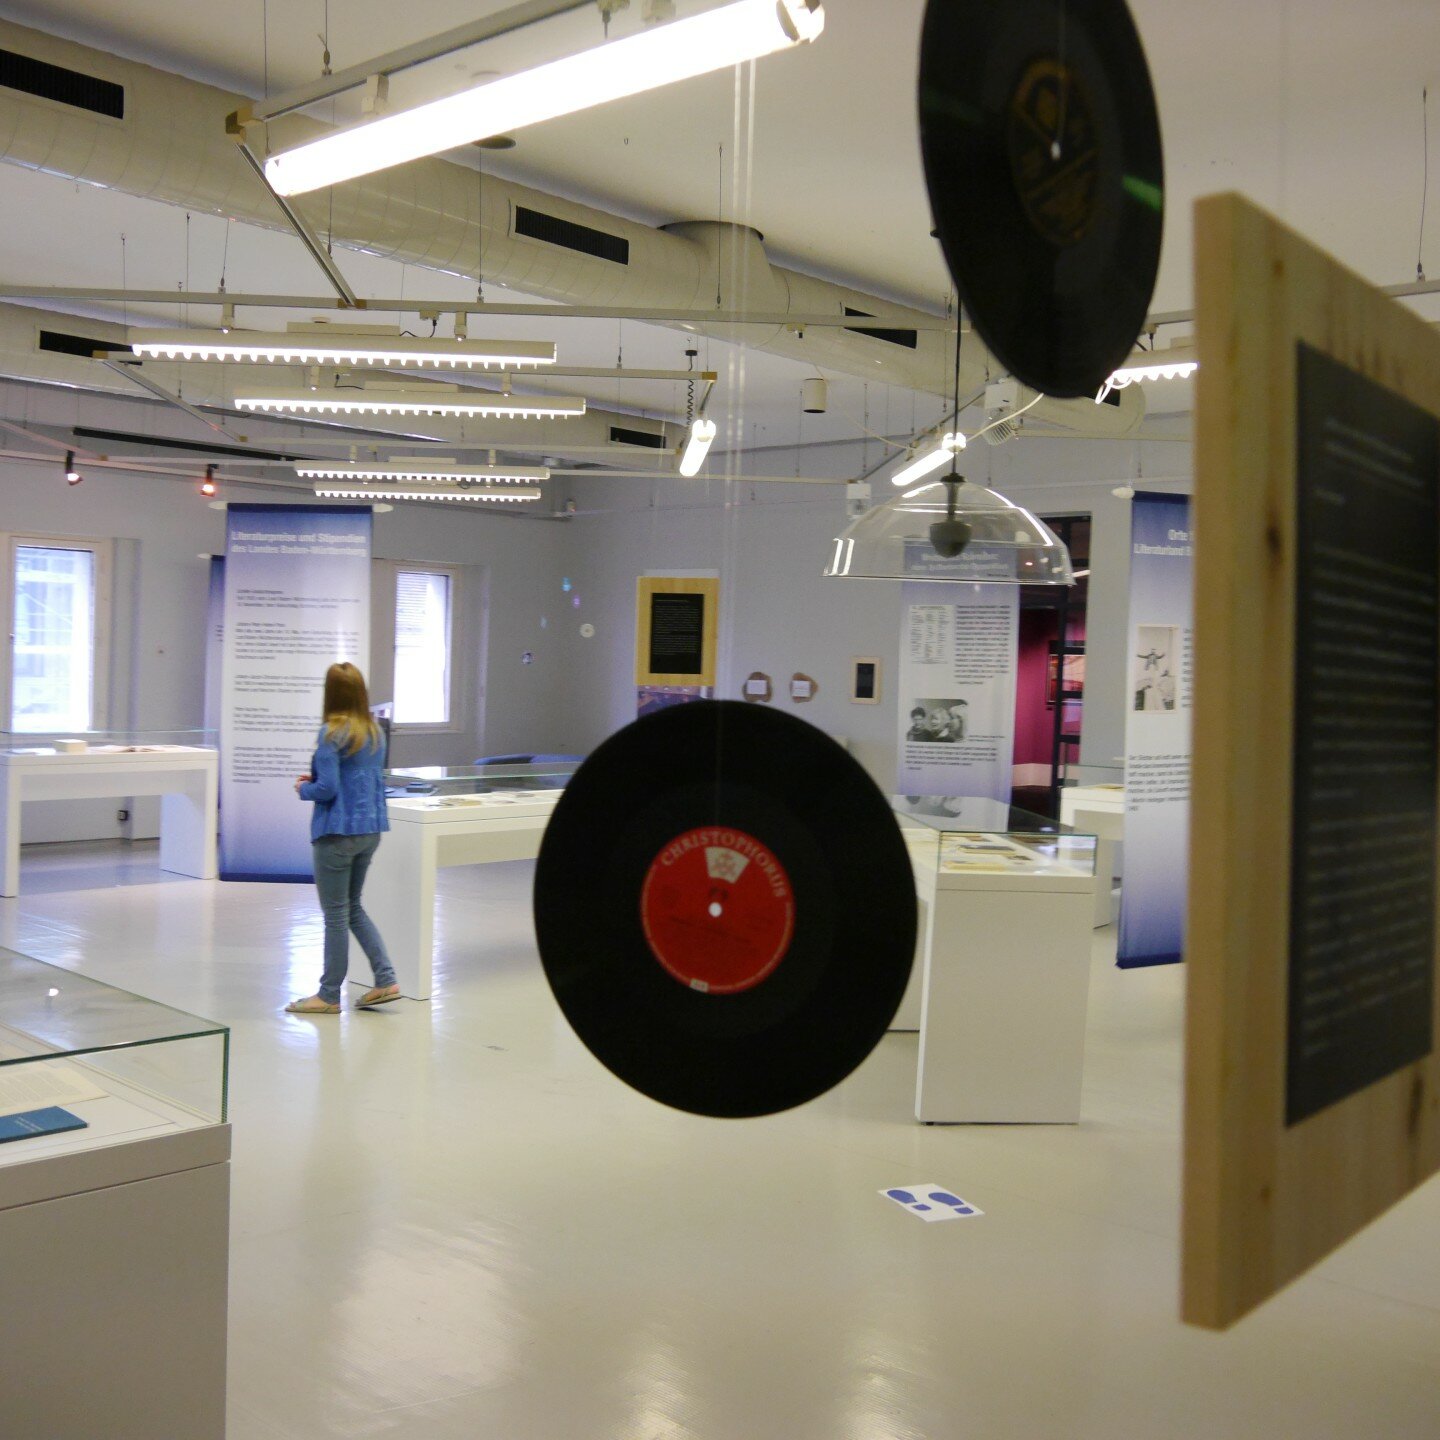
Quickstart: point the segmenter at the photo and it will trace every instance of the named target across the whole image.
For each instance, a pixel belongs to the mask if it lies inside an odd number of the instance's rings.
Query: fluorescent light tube
[[[1128,365],[1115,371],[1110,378],[1111,388],[1122,388],[1130,383],[1187,378],[1198,370],[1198,360],[1176,360],[1166,363],[1157,363],[1145,365]]]
[[[706,458],[717,432],[716,423],[699,416],[693,421],[687,442],[679,463],[679,473],[686,477],[693,477],[698,473]]]
[[[464,392],[452,387],[436,387],[433,399],[424,389],[382,390],[377,388],[274,391],[255,395],[236,395],[235,403],[238,409],[260,412],[307,414],[371,414],[476,416],[496,418],[568,418],[582,416],[587,412],[584,398],[556,397],[529,397],[497,392]]]
[[[499,367],[508,369],[554,364],[557,356],[554,342],[478,341],[443,338],[428,340],[400,336],[336,332],[332,335],[232,331],[227,334],[194,329],[168,332],[145,332],[131,346],[140,357],[169,360],[243,362],[333,366],[372,365],[466,369]]]
[[[330,482],[326,481],[315,482],[314,492],[318,498],[336,498],[402,500],[426,500],[464,502],[519,502],[539,500],[543,493],[537,488],[518,489],[479,485],[463,487],[458,484],[431,487],[413,482],[406,484],[367,484],[354,480]]]
[[[394,465],[335,465],[296,466],[296,475],[302,479],[337,481],[410,481],[433,483],[452,483],[466,481],[478,481],[483,483],[526,482],[537,483],[550,479],[549,468],[498,465],[440,469]]]
[[[817,0],[738,0],[697,15],[657,26],[414,108],[367,121],[271,157],[264,166],[267,181],[282,196],[301,194],[496,135],[716,71],[814,40],[824,29],[824,12]]]
[[[917,456],[890,477],[892,484],[898,487],[912,484],[946,465],[955,453],[966,448],[966,438],[962,432],[948,432],[941,437],[936,447]]]
[[[1168,350],[1134,352],[1126,364],[1111,374],[1096,396],[1096,403],[1101,403],[1112,390],[1122,389],[1133,383],[1190,378],[1199,368],[1193,347],[1177,345]]]

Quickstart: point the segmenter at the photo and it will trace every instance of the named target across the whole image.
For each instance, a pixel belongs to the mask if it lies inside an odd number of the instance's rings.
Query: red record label
[[[795,903],[790,879],[776,857],[753,837],[738,829],[720,826],[694,829],[680,834],[662,849],[648,869],[640,896],[642,926],[650,949],[665,970],[687,987],[709,994],[732,994],[754,988],[774,971],[786,954],[794,931]]]

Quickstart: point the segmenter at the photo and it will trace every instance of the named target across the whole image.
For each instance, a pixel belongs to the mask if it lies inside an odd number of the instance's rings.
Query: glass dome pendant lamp
[[[1069,585],[1075,583],[1067,547],[1042,520],[992,489],[970,482],[954,468],[945,477],[907,490],[858,517],[835,538],[825,577],[1031,585]]]
[[[952,411],[956,430],[942,436],[935,451],[909,460],[891,479],[901,484],[913,477],[917,479],[949,460],[949,473],[936,480],[911,487],[853,520],[834,540],[831,556],[823,574],[827,577],[1028,585],[1072,585],[1074,578],[1068,549],[1049,527],[1029,511],[987,487],[967,482],[957,468],[968,438],[958,428],[961,413],[960,386],[963,315],[956,316]]]

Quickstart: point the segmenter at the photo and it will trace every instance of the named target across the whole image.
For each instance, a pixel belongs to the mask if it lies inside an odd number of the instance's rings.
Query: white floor
[[[314,990],[321,930],[309,887],[206,883],[161,875],[154,846],[41,846],[25,851],[21,899],[0,902],[0,942],[234,1026],[231,1098],[234,1129],[230,1440],[378,1437],[546,1440],[1240,1440],[1427,1440],[1440,1435],[1440,1184],[1433,1182],[1228,1336],[1192,1332],[1176,1321],[1182,970],[1116,971],[1111,930],[1096,932],[1084,1119],[1080,1127],[919,1127],[912,1119],[916,1038],[892,1035],[842,1087],[797,1112],[761,1121],[714,1122],[670,1112],[612,1081],[571,1035],[545,990],[531,936],[527,863],[442,872],[436,1000],[313,1020],[279,1014],[285,999]],[[937,1181],[986,1211],[981,1219],[926,1225],[875,1193],[886,1185]]]

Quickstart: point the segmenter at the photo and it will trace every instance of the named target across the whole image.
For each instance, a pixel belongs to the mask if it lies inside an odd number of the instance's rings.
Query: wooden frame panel
[[[693,578],[642,576],[637,581],[636,686],[682,685],[689,686],[715,686],[718,639],[719,580],[715,578]],[[701,668],[699,672],[669,672],[653,671],[649,668],[655,597],[675,595],[703,597]]]
[[[1293,1124],[1286,1124],[1297,577],[1297,346],[1300,342],[1440,417],[1440,340],[1433,328],[1240,197],[1223,194],[1198,201],[1195,214],[1197,336],[1201,360],[1196,397],[1196,619],[1186,1053],[1183,1316],[1189,1323],[1222,1329],[1269,1297],[1440,1168],[1440,1055],[1437,1050]],[[1440,1042],[1440,988],[1436,984],[1433,1033]]]

